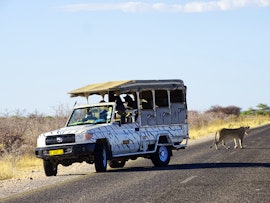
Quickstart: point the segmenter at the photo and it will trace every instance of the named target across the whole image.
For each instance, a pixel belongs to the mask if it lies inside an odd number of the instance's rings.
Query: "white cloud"
[[[138,12],[156,11],[163,12],[199,12],[220,11],[224,11],[243,8],[248,7],[266,7],[270,6],[270,0],[226,0],[198,1],[194,0],[185,4],[170,4],[159,2],[161,3],[153,3],[153,4],[141,2],[129,1],[131,2],[113,3],[94,3],[74,4],[70,4],[59,7],[62,10],[75,12],[80,11],[117,11],[137,13]]]

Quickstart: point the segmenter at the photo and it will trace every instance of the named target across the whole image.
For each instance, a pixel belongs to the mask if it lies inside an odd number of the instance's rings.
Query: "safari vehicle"
[[[173,150],[185,149],[189,140],[187,116],[186,87],[182,80],[128,80],[124,81],[115,81],[90,85],[68,92],[73,97],[81,96],[86,98],[88,103],[88,98],[98,94],[101,98],[101,102],[94,104],[89,104],[75,106],[67,122],[65,127],[57,130],[39,135],[35,152],[36,157],[43,159],[45,175],[50,176],[57,176],[57,165],[68,166],[76,162],[85,162],[95,165],[96,172],[105,172],[107,169],[107,164],[112,168],[118,168],[123,167],[128,160],[134,160],[140,157],[147,158],[151,160],[154,166],[168,166]]]

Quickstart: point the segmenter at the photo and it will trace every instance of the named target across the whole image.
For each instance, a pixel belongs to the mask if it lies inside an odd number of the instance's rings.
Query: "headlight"
[[[76,142],[78,143],[82,143],[91,139],[92,139],[93,135],[92,133],[86,132],[81,134],[76,134],[75,139],[76,137]]]
[[[37,147],[42,147],[46,146],[45,141],[46,136],[42,135],[40,135],[37,140]]]

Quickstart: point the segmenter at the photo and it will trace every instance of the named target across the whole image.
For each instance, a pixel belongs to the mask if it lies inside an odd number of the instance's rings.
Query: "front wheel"
[[[163,146],[158,146],[158,147],[155,153],[152,155],[151,160],[154,165],[154,166],[158,167],[167,166],[170,160],[170,154],[171,154],[168,148],[169,147]]]
[[[46,177],[47,176],[56,176],[57,174],[57,164],[53,164],[50,160],[43,160],[43,165]]]
[[[107,169],[107,149],[105,145],[103,144],[97,144],[95,151],[94,158],[96,172],[105,172]]]

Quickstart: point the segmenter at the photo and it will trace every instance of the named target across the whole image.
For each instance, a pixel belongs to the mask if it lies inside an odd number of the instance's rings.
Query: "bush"
[[[216,105],[217,106],[212,106],[208,111],[207,109],[206,113],[220,113],[228,115],[232,115],[239,116],[241,111],[241,108],[236,106],[233,106],[223,107]]]
[[[232,115],[228,115],[221,112],[212,112],[208,111],[204,113],[201,113],[197,111],[189,111],[188,114],[188,119],[189,127],[192,128],[201,128],[210,124],[214,122],[230,120],[235,118],[236,117]]]
[[[36,141],[39,134],[49,131],[57,129],[64,126],[68,117],[62,117],[58,116],[52,117],[46,117],[41,115],[37,114],[32,114],[28,116],[23,116],[18,115],[9,117],[9,116],[0,118],[0,155],[2,156],[8,154],[14,154],[18,155],[29,154],[33,154],[36,146]]]

